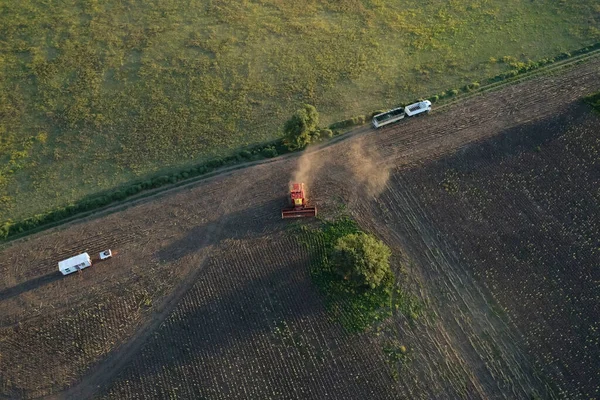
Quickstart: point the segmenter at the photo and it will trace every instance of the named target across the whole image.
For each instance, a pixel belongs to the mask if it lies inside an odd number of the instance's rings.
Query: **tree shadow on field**
[[[253,206],[231,213],[227,213],[215,221],[194,227],[182,238],[159,250],[156,255],[161,262],[172,262],[180,259],[190,254],[198,252],[210,245],[215,244],[225,239],[232,239],[251,238],[275,232],[282,229],[289,225],[289,221],[281,221],[281,209],[286,206],[286,199],[283,195],[277,198],[266,200]]]
[[[306,317],[323,313],[324,309],[309,281],[306,262],[301,261],[284,265],[280,262],[264,262],[249,256],[248,265],[227,265],[231,269],[212,268],[199,278],[193,287],[180,302],[180,306],[160,328],[146,346],[145,351],[129,362],[129,366],[121,375],[121,379],[126,379],[135,386],[144,385],[156,380],[156,371],[170,371],[191,368],[200,387],[211,386],[227,372],[227,368],[233,365],[246,365],[259,362],[263,365],[278,365],[289,360],[290,352],[285,352],[286,359],[280,359],[282,352],[276,350],[277,347],[294,346],[293,340],[303,340],[304,345],[309,339],[296,333],[295,339],[289,339],[298,328],[297,321],[306,321]],[[238,387],[250,374],[240,371],[226,387]],[[219,393],[226,398],[235,393],[223,393],[224,387],[219,387]],[[280,332],[277,327],[286,327],[293,326],[291,331]],[[275,350],[257,352],[257,348]],[[295,362],[303,362],[301,358]],[[200,396],[204,393],[194,394]]]
[[[481,141],[473,142],[459,149],[456,153],[444,156],[436,164],[444,165],[444,167],[451,167],[460,172],[469,172],[485,166],[491,162],[495,163],[534,152],[541,152],[546,144],[551,143],[564,134],[566,129],[572,126],[578,126],[588,119],[590,115],[589,107],[580,101],[574,101],[565,106],[563,110],[542,119],[521,124],[504,130],[500,133]],[[466,163],[464,157],[468,153],[468,159]]]
[[[2,301],[18,296],[23,293],[34,290],[57,281],[63,278],[63,275],[58,271],[56,271],[42,276],[37,277],[21,283],[12,287],[4,289],[0,291],[0,301]]]

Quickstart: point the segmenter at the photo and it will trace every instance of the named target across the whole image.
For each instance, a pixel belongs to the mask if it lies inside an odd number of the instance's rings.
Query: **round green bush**
[[[147,189],[151,189],[153,187],[152,184],[152,180],[147,180],[142,183],[142,189],[146,190]]]
[[[13,223],[9,220],[0,225],[0,238],[4,238],[8,237],[9,234],[11,229],[12,224]]]
[[[169,176],[164,175],[156,178],[152,179],[153,185],[153,187],[157,187],[167,183],[168,181],[169,183]]]
[[[220,167],[224,164],[224,160],[220,158],[216,158],[216,159],[211,160],[208,162],[207,162],[206,166],[210,168],[216,168]]]
[[[571,54],[568,52],[564,52],[560,54],[557,58],[562,59],[560,60],[564,59],[567,59],[571,57]]]
[[[54,221],[57,221],[62,219],[66,217],[67,215],[67,213],[65,209],[61,207],[53,211],[52,213]]]
[[[326,128],[326,129],[321,130],[321,137],[326,138],[332,138],[333,136],[333,131],[330,129]]]
[[[364,124],[365,122],[365,116],[361,115],[360,116],[356,116],[351,118],[351,120],[353,125],[357,125]]]
[[[55,214],[52,212],[48,212],[50,213],[45,214],[43,219],[43,223],[45,224],[50,223],[56,221]]]
[[[28,218],[20,223],[20,227],[19,228],[21,232],[29,230],[35,226],[35,224],[33,223],[31,218]]]
[[[273,147],[269,147],[264,149],[263,148],[262,155],[267,158],[272,158],[277,156],[278,154],[277,150]]]
[[[247,159],[251,158],[252,154],[250,151],[246,150],[241,150],[239,154],[242,157],[246,159]]]
[[[126,189],[125,188],[125,192],[128,196],[133,195],[139,192],[140,191],[137,185],[132,185],[134,186],[131,186]]]
[[[92,210],[100,206],[101,206],[101,204],[99,198],[92,198],[86,201],[88,210]]]
[[[333,123],[328,127],[333,130],[345,128],[353,125],[354,124],[355,124],[354,120],[352,118],[344,120],[334,123]]]
[[[89,200],[84,200],[79,202],[78,203],[74,211],[76,213],[80,212],[87,211],[91,208],[91,201]]]
[[[125,199],[127,196],[127,195],[124,191],[120,190],[116,190],[111,196],[113,200],[118,201]]]

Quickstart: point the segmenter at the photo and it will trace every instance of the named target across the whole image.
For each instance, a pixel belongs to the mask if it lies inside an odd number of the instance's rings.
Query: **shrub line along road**
[[[253,166],[277,162],[284,158],[297,157],[304,153],[290,153],[270,159],[240,163],[229,167],[221,168],[209,173],[181,181],[176,184],[142,192],[141,194],[132,196],[125,200],[116,204],[109,205],[100,209],[82,213],[58,222],[49,224],[38,229],[34,229],[32,234],[25,233],[8,240],[0,245],[0,249],[8,243],[46,230],[65,225],[72,222],[76,222],[91,216],[92,218],[109,213],[121,210],[125,208],[156,197],[162,194],[190,186],[198,182],[226,175],[237,170]],[[600,56],[600,49],[553,63],[545,66],[496,83],[489,84],[471,92],[460,94],[449,100],[442,100],[432,106],[434,113],[476,96],[480,96],[491,91],[499,90],[508,85],[513,85],[541,75],[557,73],[565,69]],[[363,134],[372,130],[371,123],[352,129],[339,136],[333,138],[324,143],[312,146],[304,152],[316,151],[328,147],[357,135]]]
[[[335,196],[344,198],[353,214],[363,209],[370,200],[363,187],[369,185],[370,176],[361,176],[360,170],[366,159],[380,168],[396,169],[403,166],[416,165],[439,157],[466,145],[497,134],[511,127],[544,118],[560,112],[583,96],[600,89],[600,63],[597,57],[590,57],[586,62],[552,75],[536,76],[518,85],[510,85],[488,93],[467,98],[428,117],[412,119],[375,131],[367,127],[362,127],[302,154],[292,154],[274,159],[248,164],[249,168],[236,171],[242,167],[238,165],[199,182],[195,181],[136,202],[113,207],[112,211],[129,207],[111,218],[129,221],[152,221],[155,230],[173,218],[166,211],[173,200],[180,207],[196,207],[199,201],[205,201],[206,207],[191,210],[198,214],[205,214],[212,223],[208,225],[200,247],[214,246],[229,235],[243,229],[246,225],[236,223],[249,210],[257,209],[246,224],[264,226],[263,231],[271,224],[278,225],[278,200],[283,198],[287,182],[296,168],[297,156],[312,158],[315,168],[322,167],[311,180],[313,199],[326,212],[335,208]],[[89,398],[114,378],[166,318],[202,272],[207,258],[204,254],[174,291],[160,302],[150,317],[137,328],[137,333],[111,353],[71,388],[49,398]],[[18,252],[23,259],[51,234],[55,238],[66,237],[71,229],[82,229],[103,223],[106,217],[100,218],[98,214],[55,231],[34,235],[26,239],[13,242],[2,251],[13,254]],[[482,372],[480,376],[472,376],[472,383],[481,397],[501,388],[494,388],[494,379]],[[512,390],[522,394],[523,388],[536,383],[530,376],[514,375],[515,385]],[[376,223],[359,218],[360,222],[368,227],[375,227]],[[182,223],[181,231],[194,229],[191,220],[188,225]],[[362,156],[355,157],[358,145]],[[211,207],[212,202],[218,202],[217,206]],[[15,276],[13,282],[23,278]]]

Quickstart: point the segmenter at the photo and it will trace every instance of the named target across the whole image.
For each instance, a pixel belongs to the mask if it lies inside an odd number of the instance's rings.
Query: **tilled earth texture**
[[[161,398],[218,399],[351,399],[546,398],[592,398],[600,396],[599,285],[600,118],[579,102],[581,97],[600,90],[600,60],[594,59],[569,69],[475,97],[425,117],[413,118],[377,131],[367,129],[330,147],[221,175],[159,196],[106,216],[98,216],[11,243],[0,251],[0,398],[145,399]],[[394,266],[405,265],[403,278],[424,303],[424,316],[409,322],[400,312],[371,331],[350,335],[328,314],[309,277],[310,250],[324,247],[316,238],[297,236],[279,216],[290,179],[305,181],[322,217],[334,216],[342,203],[363,229],[378,235],[393,249]],[[110,247],[116,255],[79,273],[62,278],[57,271],[57,261],[84,251],[93,254]],[[383,350],[390,342],[405,345],[408,355],[403,363],[390,363]]]

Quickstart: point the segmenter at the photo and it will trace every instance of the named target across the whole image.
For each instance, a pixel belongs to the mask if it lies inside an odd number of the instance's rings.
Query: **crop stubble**
[[[311,286],[305,266],[307,252],[292,238],[276,231],[273,236],[263,236],[253,239],[227,240],[213,257],[205,272],[139,356],[130,365],[108,394],[109,398],[140,398],[165,397],[172,386],[166,382],[180,380],[179,376],[190,376],[192,384],[182,385],[178,394],[185,398],[323,398],[327,396],[390,398],[385,383],[390,380],[377,353],[366,351],[371,347],[367,336],[348,337],[339,326],[328,319],[316,293]],[[143,379],[155,375],[166,381],[140,385]]]
[[[482,282],[486,290],[502,308],[499,312],[519,329],[521,342],[534,360],[535,368],[546,375],[553,383],[553,393],[561,397],[576,398],[593,398],[600,393],[598,370],[599,317],[598,272],[599,251],[597,209],[600,198],[599,135],[600,119],[585,107],[579,106],[567,113],[550,118],[541,123],[521,126],[479,146],[474,146],[445,160],[406,174],[399,184],[415,197],[416,203],[429,210],[431,221],[458,254],[466,272]],[[443,187],[440,183],[449,170],[453,171],[454,185]]]
[[[600,88],[597,59],[557,75],[542,77],[469,100],[445,112],[358,136],[314,154],[328,159],[311,186],[312,198],[326,215],[341,197],[362,226],[380,234],[398,253],[404,250],[413,261],[408,271],[434,316],[410,325],[399,315],[383,326],[379,336],[342,337],[338,326],[328,321],[306,278],[307,255],[285,233],[277,216],[296,160],[288,159],[230,174],[106,217],[86,221],[16,242],[2,251],[2,366],[2,394],[34,397],[58,391],[81,380],[69,393],[94,393],[96,384],[108,384],[118,369],[108,367],[116,357],[130,383],[118,379],[108,392],[126,398],[146,398],[163,389],[215,397],[219,389],[238,397],[266,394],[284,397],[317,397],[328,391],[333,397],[358,398],[370,392],[379,396],[423,398],[456,396],[512,398],[549,391],[522,348],[521,334],[512,320],[505,321],[496,314],[486,288],[465,271],[460,244],[449,241],[439,230],[432,212],[415,191],[410,189],[402,171],[512,127],[563,112],[577,98]],[[72,252],[96,252],[109,247],[119,250],[118,257],[83,272],[82,278],[68,277],[28,288],[27,284],[56,270],[55,262]],[[413,354],[413,363],[401,369],[398,383],[391,382],[379,348],[393,336],[405,342]],[[358,141],[371,164],[392,171],[391,178],[379,191],[368,190],[369,176],[356,178],[363,171],[352,158]],[[169,316],[160,328],[140,336],[146,327],[158,328],[161,321],[156,315]],[[85,331],[73,337],[69,323]],[[161,338],[165,340],[172,352],[161,351]],[[84,376],[94,362],[100,362],[90,375]],[[364,377],[344,385],[356,373]],[[39,356],[28,359],[28,350]],[[85,330],[86,325],[105,327]],[[227,386],[232,378],[238,386]]]

